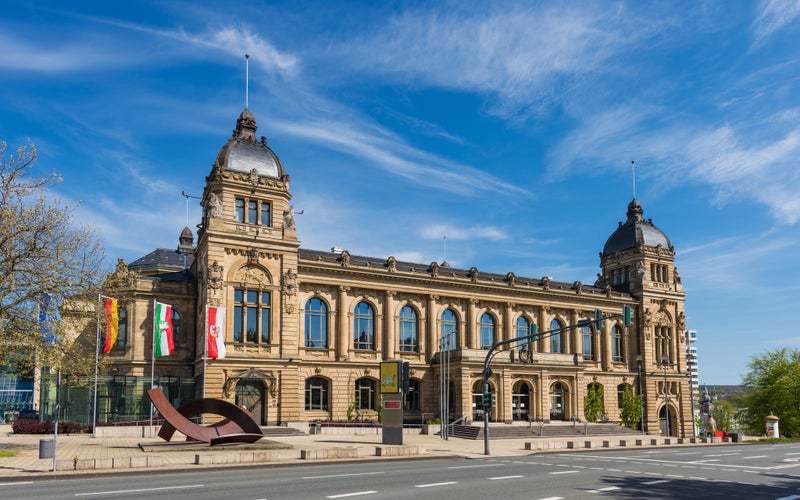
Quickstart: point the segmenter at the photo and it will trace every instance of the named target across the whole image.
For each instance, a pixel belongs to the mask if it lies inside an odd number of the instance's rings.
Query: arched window
[[[611,334],[612,362],[624,362],[624,347],[622,331],[621,327],[618,325],[614,325],[612,328]]]
[[[173,307],[172,312],[173,340],[174,346],[176,348],[180,347],[181,331],[181,315]]]
[[[495,341],[495,322],[492,316],[485,312],[481,317],[480,322],[480,349],[490,349]]]
[[[516,338],[522,338],[527,337],[532,334],[531,328],[531,324],[526,317],[520,316],[515,323],[515,334]],[[526,348],[530,350],[534,350],[531,347],[533,342],[529,340],[527,342],[518,344],[518,348]]]
[[[354,308],[354,349],[361,350],[375,350],[374,335],[374,312],[372,307],[366,302],[361,302]]]
[[[374,410],[377,408],[376,401],[376,384],[374,380],[366,378],[361,378],[356,381],[355,386],[355,396],[357,404],[357,408],[363,410]]]
[[[594,333],[590,325],[584,325],[582,328],[582,340],[583,360],[595,361],[594,350]]]
[[[561,330],[562,326],[560,322],[555,319],[551,321],[550,328],[552,332],[550,336],[550,352],[555,353],[564,353],[563,333]]]
[[[420,402],[421,392],[420,386],[421,387],[420,381],[412,379],[409,382],[409,392],[405,395],[404,411],[420,411],[421,406]]]
[[[626,388],[630,388],[632,395],[633,393],[633,389],[631,385],[622,383],[617,386],[617,396],[618,408],[623,408],[623,404],[625,392]]]
[[[458,328],[458,320],[455,312],[451,309],[447,309],[442,313],[440,322],[441,328],[440,333],[441,331],[440,339],[448,339],[442,350],[452,350],[458,348],[458,339],[459,335]]]
[[[327,411],[329,408],[329,382],[325,379],[321,377],[312,377],[305,380],[305,410],[323,410]]]
[[[418,323],[416,311],[410,306],[406,305],[401,309],[399,317],[399,349],[403,352],[416,352],[419,350],[418,335]]]
[[[310,348],[327,348],[328,344],[327,305],[320,299],[315,297],[308,300],[305,307],[305,347]]]
[[[118,335],[114,347],[126,347],[127,343],[128,317],[127,313],[127,309],[120,307],[118,310]]]

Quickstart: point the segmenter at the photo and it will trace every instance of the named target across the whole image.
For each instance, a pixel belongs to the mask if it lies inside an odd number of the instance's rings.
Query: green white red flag
[[[208,306],[207,311],[207,355],[209,359],[225,358],[226,354],[224,329],[225,321],[225,308]]]
[[[168,356],[174,352],[173,328],[172,321],[172,306],[157,302],[155,304],[155,324],[154,357]]]

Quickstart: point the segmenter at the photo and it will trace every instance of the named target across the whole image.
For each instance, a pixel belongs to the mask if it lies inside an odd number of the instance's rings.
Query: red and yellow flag
[[[106,330],[105,341],[103,349],[104,354],[109,353],[115,343],[116,343],[118,335],[119,318],[118,313],[118,304],[116,299],[106,298],[104,304]]]

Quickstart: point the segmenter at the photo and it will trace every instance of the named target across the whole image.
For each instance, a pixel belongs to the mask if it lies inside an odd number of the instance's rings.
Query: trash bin
[[[48,458],[53,458],[55,451],[55,444],[53,439],[41,439],[39,442],[39,459]]]
[[[739,443],[739,434],[734,432],[735,433],[730,433],[729,435],[731,439],[731,442],[735,443]]]

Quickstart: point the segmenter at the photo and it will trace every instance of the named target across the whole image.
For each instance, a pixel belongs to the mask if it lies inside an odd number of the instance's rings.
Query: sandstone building
[[[177,347],[173,356],[158,358],[154,375],[175,402],[196,397],[220,397],[251,408],[263,425],[346,419],[354,410],[360,418],[375,419],[379,402],[378,371],[381,360],[399,359],[410,363],[410,391],[405,402],[405,419],[418,422],[439,416],[442,337],[450,339],[449,401],[451,417],[483,418],[478,405],[483,393],[482,364],[489,346],[495,341],[526,336],[532,331],[558,330],[556,334],[506,349],[493,359],[490,387],[498,402],[490,417],[492,421],[585,419],[583,403],[591,384],[603,389],[604,414],[610,421],[619,421],[621,392],[627,385],[642,395],[645,431],[659,432],[669,403],[670,435],[691,434],[691,406],[686,375],[684,293],[674,262],[674,250],[667,236],[643,215],[642,205],[635,199],[628,205],[626,219],[612,232],[600,254],[601,273],[594,285],[556,282],[547,277],[536,278],[452,268],[446,263],[415,263],[349,254],[348,250],[330,252],[302,248],[296,233],[288,172],[264,138],[256,139],[256,120],[249,110],[242,111],[231,138],[223,145],[207,177],[201,203],[204,209],[196,240],[188,227],[181,232],[178,250],[159,249],[125,266],[121,261],[112,277],[133,290],[132,298],[122,306],[120,337],[107,359],[112,363],[111,375],[104,378],[99,392],[98,421],[142,414],[141,388],[149,386],[154,299],[173,305]],[[226,307],[226,358],[205,360],[205,313],[207,305]],[[634,309],[634,324],[628,329],[621,319],[607,320],[600,330],[593,325],[570,328],[600,311],[619,315],[626,304]]]

